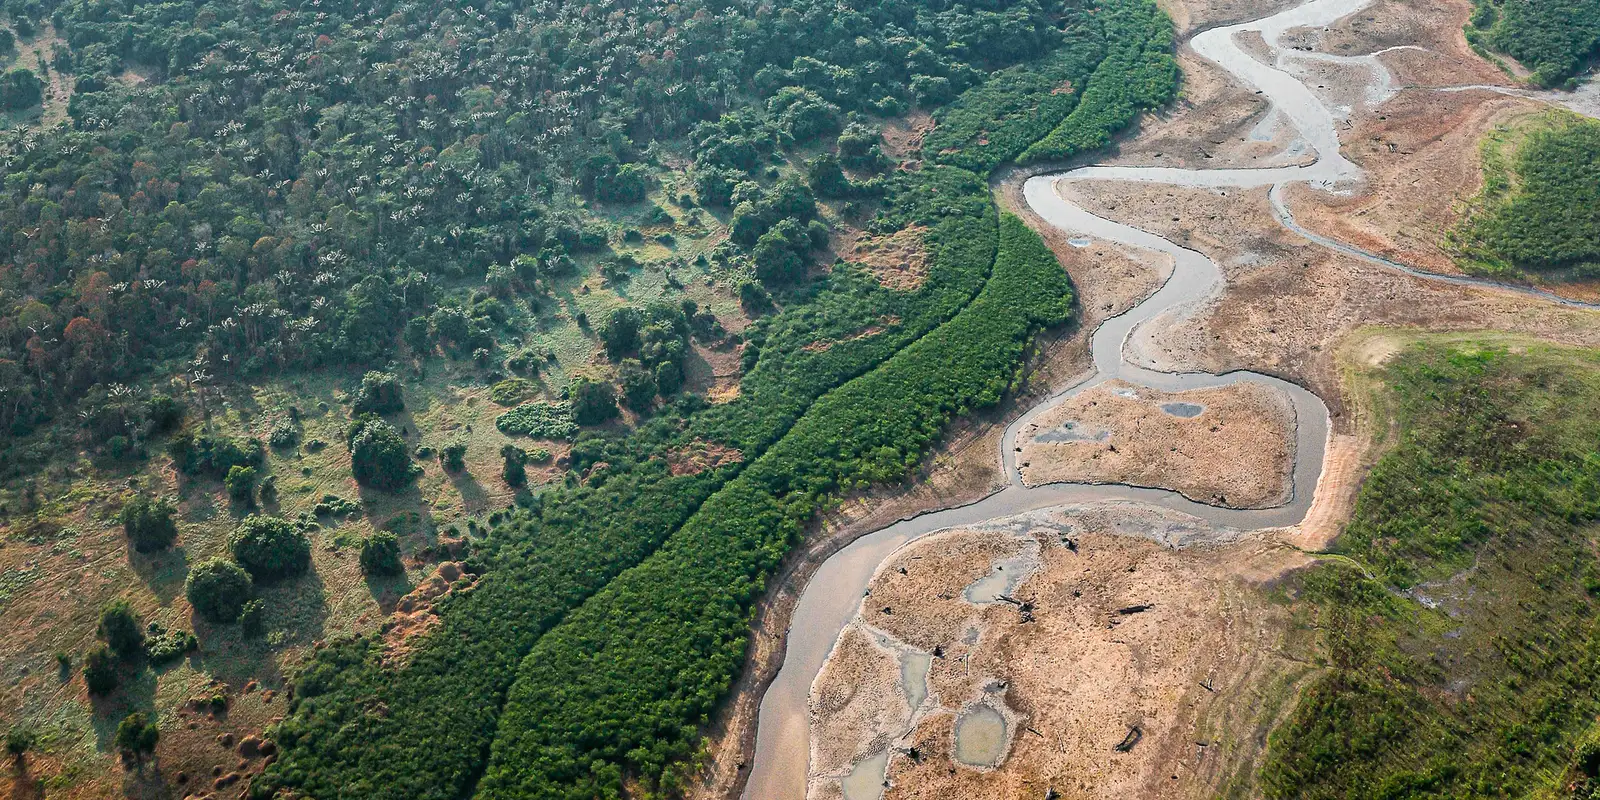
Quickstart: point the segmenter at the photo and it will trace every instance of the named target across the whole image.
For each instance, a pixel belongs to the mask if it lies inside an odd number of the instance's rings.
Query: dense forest
[[[1600,513],[1600,360],[1592,351],[1571,351],[1519,341],[1506,346],[1448,341],[1414,346],[1385,371],[1401,432],[1397,446],[1380,460],[1361,490],[1353,519],[1336,550],[1347,558],[1313,570],[1296,590],[1306,610],[1300,624],[1320,638],[1327,669],[1306,689],[1288,721],[1272,734],[1261,782],[1267,796],[1284,798],[1497,797],[1591,796],[1600,767],[1590,729],[1600,711],[1600,628],[1594,620],[1600,593],[1600,561],[1594,553]]]
[[[1470,44],[1510,55],[1532,72],[1530,80],[1541,86],[1575,88],[1578,75],[1588,68],[1600,54],[1600,0],[1475,0],[1473,13],[1466,31]]]
[[[1461,223],[1451,232],[1450,241],[1472,268],[1501,277],[1535,276],[1558,279],[1592,279],[1600,276],[1600,123],[1563,112],[1552,112],[1490,134],[1483,147],[1484,188],[1470,204]]]

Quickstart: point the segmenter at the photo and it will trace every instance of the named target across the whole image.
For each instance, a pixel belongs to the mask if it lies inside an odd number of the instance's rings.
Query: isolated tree
[[[126,756],[131,756],[141,770],[145,759],[153,753],[159,741],[160,735],[158,727],[141,712],[135,712],[124,718],[117,728],[114,740],[115,746]]]
[[[574,421],[581,425],[598,425],[616,417],[619,413],[614,389],[609,382],[602,382],[580,377],[571,384],[570,393]]]
[[[117,598],[107,603],[102,610],[97,630],[97,634],[120,659],[129,660],[135,658],[143,652],[144,636],[141,622],[126,599]]]
[[[224,480],[224,486],[231,500],[241,506],[248,508],[254,506],[254,494],[257,472],[254,467],[248,466],[234,465],[229,468]]]
[[[634,352],[640,347],[640,331],[644,321],[638,309],[628,306],[612,309],[600,328],[600,336],[608,357],[614,361],[619,361],[627,354]]]
[[[190,571],[186,584],[186,597],[201,617],[215,623],[228,623],[236,620],[249,596],[252,584],[249,574],[238,565],[220,558],[213,558],[198,565]]]
[[[24,67],[16,67],[0,75],[0,109],[11,111],[29,108],[41,104],[43,96],[43,83],[33,71]]]
[[[310,565],[310,544],[308,538],[289,521],[273,516],[252,514],[243,520],[228,541],[234,557],[256,582],[267,582],[303,574]]]
[[[468,448],[466,442],[457,440],[449,443],[441,448],[439,458],[442,466],[447,472],[456,473],[465,469],[465,457]]]
[[[175,542],[177,535],[177,527],[174,519],[175,507],[164,498],[154,498],[141,495],[132,498],[123,508],[119,516],[126,534],[136,550],[140,552],[150,552],[167,548]]]
[[[502,447],[503,466],[502,475],[505,482],[509,485],[515,487],[523,486],[526,482],[526,474],[525,465],[528,459],[528,453],[521,448],[508,443]]]
[[[370,419],[356,423],[348,440],[352,458],[352,473],[359,484],[387,491],[398,491],[411,481],[421,470],[412,461],[404,439],[394,427],[381,420]]]
[[[363,543],[360,555],[360,565],[364,573],[370,576],[400,575],[404,571],[398,539],[394,533],[386,531],[379,531],[366,539]]]
[[[105,695],[115,690],[119,682],[118,660],[109,648],[103,645],[88,652],[84,657],[83,674],[86,687],[91,695]]]
[[[19,724],[9,730],[6,737],[6,750],[12,757],[16,768],[19,773],[26,771],[25,759],[26,755],[34,746],[36,738],[32,730]]]
[[[372,413],[381,415],[395,413],[404,410],[403,392],[398,377],[390,372],[370,371],[365,374],[353,400],[352,411],[356,414]]]

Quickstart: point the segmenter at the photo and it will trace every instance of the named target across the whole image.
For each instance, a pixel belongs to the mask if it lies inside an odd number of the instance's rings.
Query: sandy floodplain
[[[1019,467],[1028,486],[1059,482],[1120,483],[1176,490],[1190,499],[1214,505],[1238,508],[1263,508],[1287,502],[1292,488],[1294,407],[1283,393],[1266,384],[1248,383],[1178,392],[1165,392],[1113,380],[1085,391],[1042,414],[1020,434]]]

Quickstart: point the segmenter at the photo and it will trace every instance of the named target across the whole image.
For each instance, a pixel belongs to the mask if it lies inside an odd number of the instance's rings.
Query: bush
[[[495,425],[500,431],[509,435],[521,435],[542,439],[565,439],[577,432],[578,426],[573,419],[572,406],[565,402],[550,403],[540,402],[530,402],[517,407],[498,416]]]
[[[525,465],[528,459],[528,453],[515,445],[507,444],[502,448],[503,465],[502,476],[507,484],[514,487],[523,486],[526,482],[526,474]]]
[[[348,441],[352,457],[352,473],[357,482],[363,485],[391,492],[398,491],[420,474],[421,469],[412,462],[405,441],[393,426],[380,420],[373,419],[359,422],[354,426]]]
[[[261,467],[265,460],[265,452],[261,441],[251,438],[235,439],[230,437],[184,432],[174,437],[168,444],[168,453],[180,471],[190,474],[205,474],[219,479],[225,477],[233,466]]]
[[[43,83],[35,73],[27,68],[17,67],[0,75],[0,108],[10,111],[28,108],[41,104],[43,95]]]
[[[570,391],[574,421],[579,425],[586,426],[598,425],[617,417],[619,413],[614,389],[609,382],[602,382],[580,377],[572,383]]]
[[[439,460],[445,471],[454,473],[462,471],[465,467],[464,459],[468,448],[466,443],[458,440],[445,445],[439,450]]]
[[[229,623],[238,619],[252,588],[252,583],[249,574],[238,565],[220,558],[213,558],[198,565],[191,570],[186,581],[185,591],[187,599],[201,617],[213,623]]]
[[[246,507],[254,506],[254,490],[257,473],[254,467],[235,465],[229,469],[224,479],[224,485],[228,495],[234,502]]]
[[[127,601],[119,598],[111,601],[103,607],[96,633],[120,659],[129,660],[143,653],[144,637],[140,621]]]
[[[184,413],[184,407],[175,399],[165,394],[153,393],[147,402],[146,412],[152,433],[165,433],[176,427],[182,420]]]
[[[355,395],[352,406],[352,412],[357,415],[364,414],[387,414],[396,413],[404,409],[403,393],[397,376],[391,373],[376,371],[369,371],[364,375],[360,386]]]
[[[394,533],[386,531],[378,531],[364,541],[360,553],[360,565],[363,572],[370,576],[389,576],[402,574],[404,571],[398,539]]]
[[[159,729],[154,723],[150,722],[144,713],[136,712],[129,715],[117,726],[114,742],[118,749],[137,758],[141,758],[154,752],[160,737]]]
[[[110,649],[103,645],[88,652],[84,658],[83,675],[86,687],[91,695],[105,695],[115,690],[119,682],[118,661]]]
[[[119,516],[126,534],[136,550],[140,552],[152,552],[170,547],[177,539],[177,527],[173,518],[176,508],[164,498],[153,498],[141,495],[133,498],[124,506]]]
[[[277,517],[252,514],[244,519],[229,540],[230,548],[235,559],[259,583],[303,574],[310,565],[310,542],[292,523]]]
[[[280,421],[270,430],[268,442],[271,447],[279,449],[286,449],[292,447],[299,441],[299,430],[289,421]]]
[[[259,599],[252,599],[242,605],[237,620],[240,627],[241,635],[250,638],[259,637],[262,633],[265,625],[264,614],[265,604]]]
[[[619,370],[623,401],[627,407],[637,412],[646,411],[651,406],[658,391],[658,386],[654,374],[635,359],[624,359]]]
[[[184,654],[198,648],[198,641],[192,632],[181,630],[169,630],[158,623],[152,622],[149,626],[145,637],[144,652],[148,660],[153,664],[160,665],[179,658]]]

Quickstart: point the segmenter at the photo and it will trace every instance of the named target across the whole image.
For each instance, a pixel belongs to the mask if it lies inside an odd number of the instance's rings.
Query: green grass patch
[[[571,406],[566,402],[547,402],[537,401],[523,404],[496,417],[496,428],[509,435],[522,435],[540,439],[563,439],[575,435],[579,426],[573,421]]]
[[[1272,734],[1260,786],[1272,798],[1508,797],[1554,789],[1580,736],[1600,711],[1600,631],[1594,618],[1600,581],[1594,547],[1600,500],[1600,353],[1522,342],[1483,345],[1439,338],[1414,346],[1398,356],[1383,374],[1399,431],[1394,448],[1381,458],[1362,488],[1352,521],[1336,550],[1350,561],[1330,561],[1304,576],[1297,591],[1307,608],[1307,627],[1318,632],[1326,670],[1305,692],[1288,722]]]
[[[1531,275],[1558,280],[1600,278],[1600,123],[1563,112],[1549,112],[1492,132],[1482,143],[1483,190],[1468,205],[1462,220],[1448,233],[1447,242],[1465,267],[1480,274],[1517,278]]]

